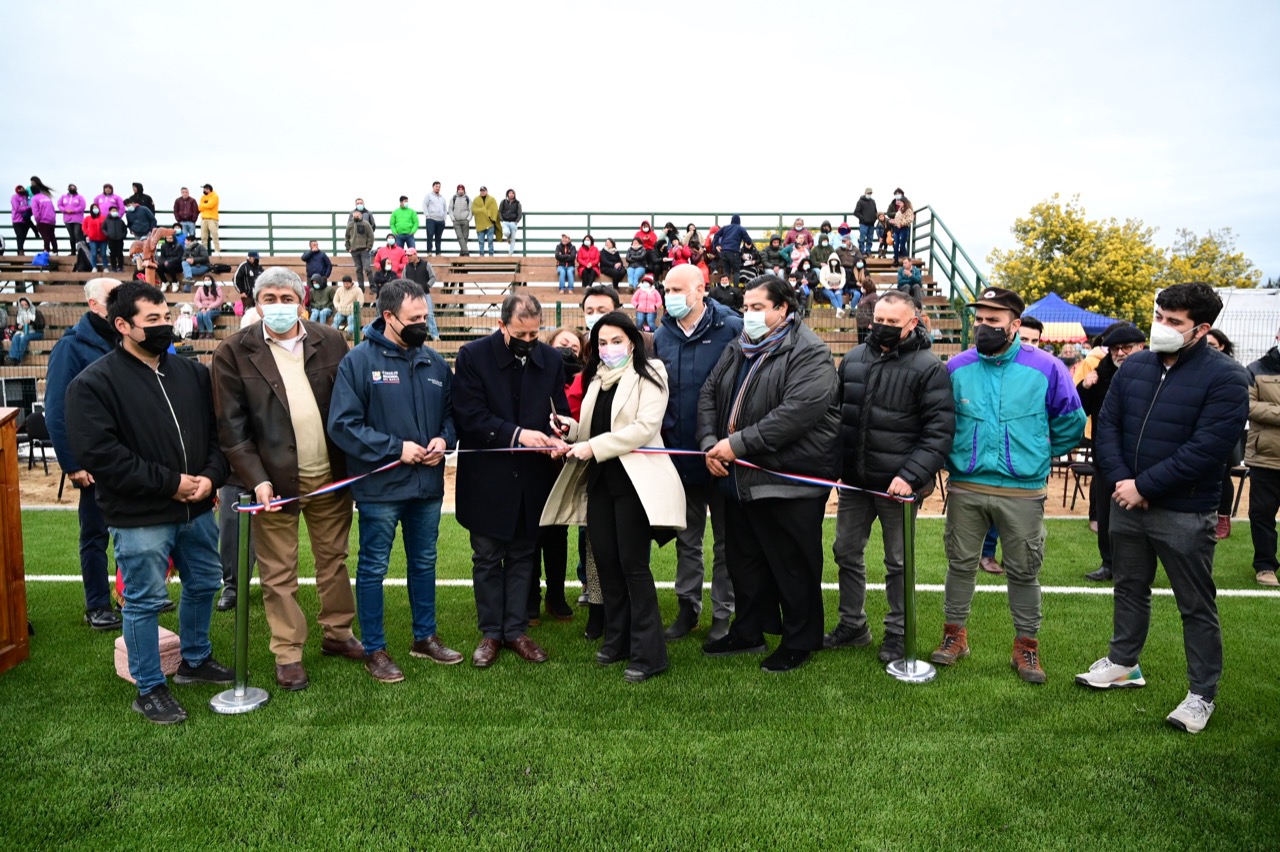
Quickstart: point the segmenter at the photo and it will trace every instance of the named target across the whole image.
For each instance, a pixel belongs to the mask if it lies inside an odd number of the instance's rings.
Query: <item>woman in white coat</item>
[[[640,447],[662,447],[661,428],[668,404],[667,376],[662,361],[646,358],[642,335],[627,313],[613,312],[602,317],[592,329],[583,379],[585,390],[580,423],[560,417],[554,425],[572,444],[565,452],[566,462],[542,513],[541,525],[586,525],[597,566],[604,603],[605,622],[604,641],[595,658],[603,666],[629,659],[623,679],[639,683],[667,669],[668,659],[656,589],[649,562],[651,539],[668,540],[685,525],[684,491],[672,461],[667,455],[635,453]]]

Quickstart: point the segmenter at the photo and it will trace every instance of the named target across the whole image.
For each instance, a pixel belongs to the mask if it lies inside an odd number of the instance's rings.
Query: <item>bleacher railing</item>
[[[964,347],[969,346],[970,326],[967,304],[977,298],[979,293],[990,285],[990,281],[969,256],[943,221],[929,205],[916,209],[914,228],[910,244],[913,257],[921,258],[941,289],[944,280],[955,311],[961,320],[961,342]]]

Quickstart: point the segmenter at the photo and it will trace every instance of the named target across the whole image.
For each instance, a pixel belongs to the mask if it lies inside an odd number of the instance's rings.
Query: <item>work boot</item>
[[[944,636],[939,646],[930,656],[931,661],[940,665],[953,665],[961,658],[969,656],[970,651],[967,641],[967,631],[965,627],[956,624],[946,623],[944,627]]]
[[[1038,640],[1030,637],[1017,637],[1014,642],[1011,660],[1011,667],[1015,669],[1019,677],[1023,680],[1030,683],[1045,683],[1046,675],[1040,664],[1038,656]]]
[[[678,600],[679,610],[674,622],[666,629],[664,636],[668,641],[682,638],[687,635],[699,625],[699,615],[691,601],[682,598]]]

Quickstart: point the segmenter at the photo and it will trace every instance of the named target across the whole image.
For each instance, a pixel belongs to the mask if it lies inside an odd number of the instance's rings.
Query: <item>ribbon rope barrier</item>
[[[264,689],[248,686],[248,636],[249,632],[250,536],[249,521],[252,513],[247,510],[251,497],[247,494],[241,494],[237,509],[240,513],[238,527],[239,538],[237,576],[236,627],[234,653],[234,687],[214,696],[210,701],[210,707],[214,712],[222,714],[243,714],[259,708],[268,702],[270,696]]]

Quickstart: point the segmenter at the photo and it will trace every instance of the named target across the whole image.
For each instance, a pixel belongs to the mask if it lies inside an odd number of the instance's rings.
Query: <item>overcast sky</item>
[[[718,210],[729,212],[848,210],[868,183],[882,207],[895,185],[939,212],[976,260],[1009,243],[1012,220],[1052,193],[1078,194],[1091,217],[1143,218],[1168,246],[1177,227],[1236,229],[1240,247],[1269,275],[1280,275],[1280,167],[1277,163],[1280,3],[1135,2],[687,3],[668,5],[604,2],[241,2],[154,6],[73,2],[4,3],[4,26],[25,48],[0,52],[0,157],[14,184],[36,173],[59,190],[73,180],[84,190],[141,180],[162,205],[183,185],[215,184],[225,209],[346,209],[357,193],[381,211],[404,192],[418,203],[433,179],[500,191],[513,186],[528,210]]]

